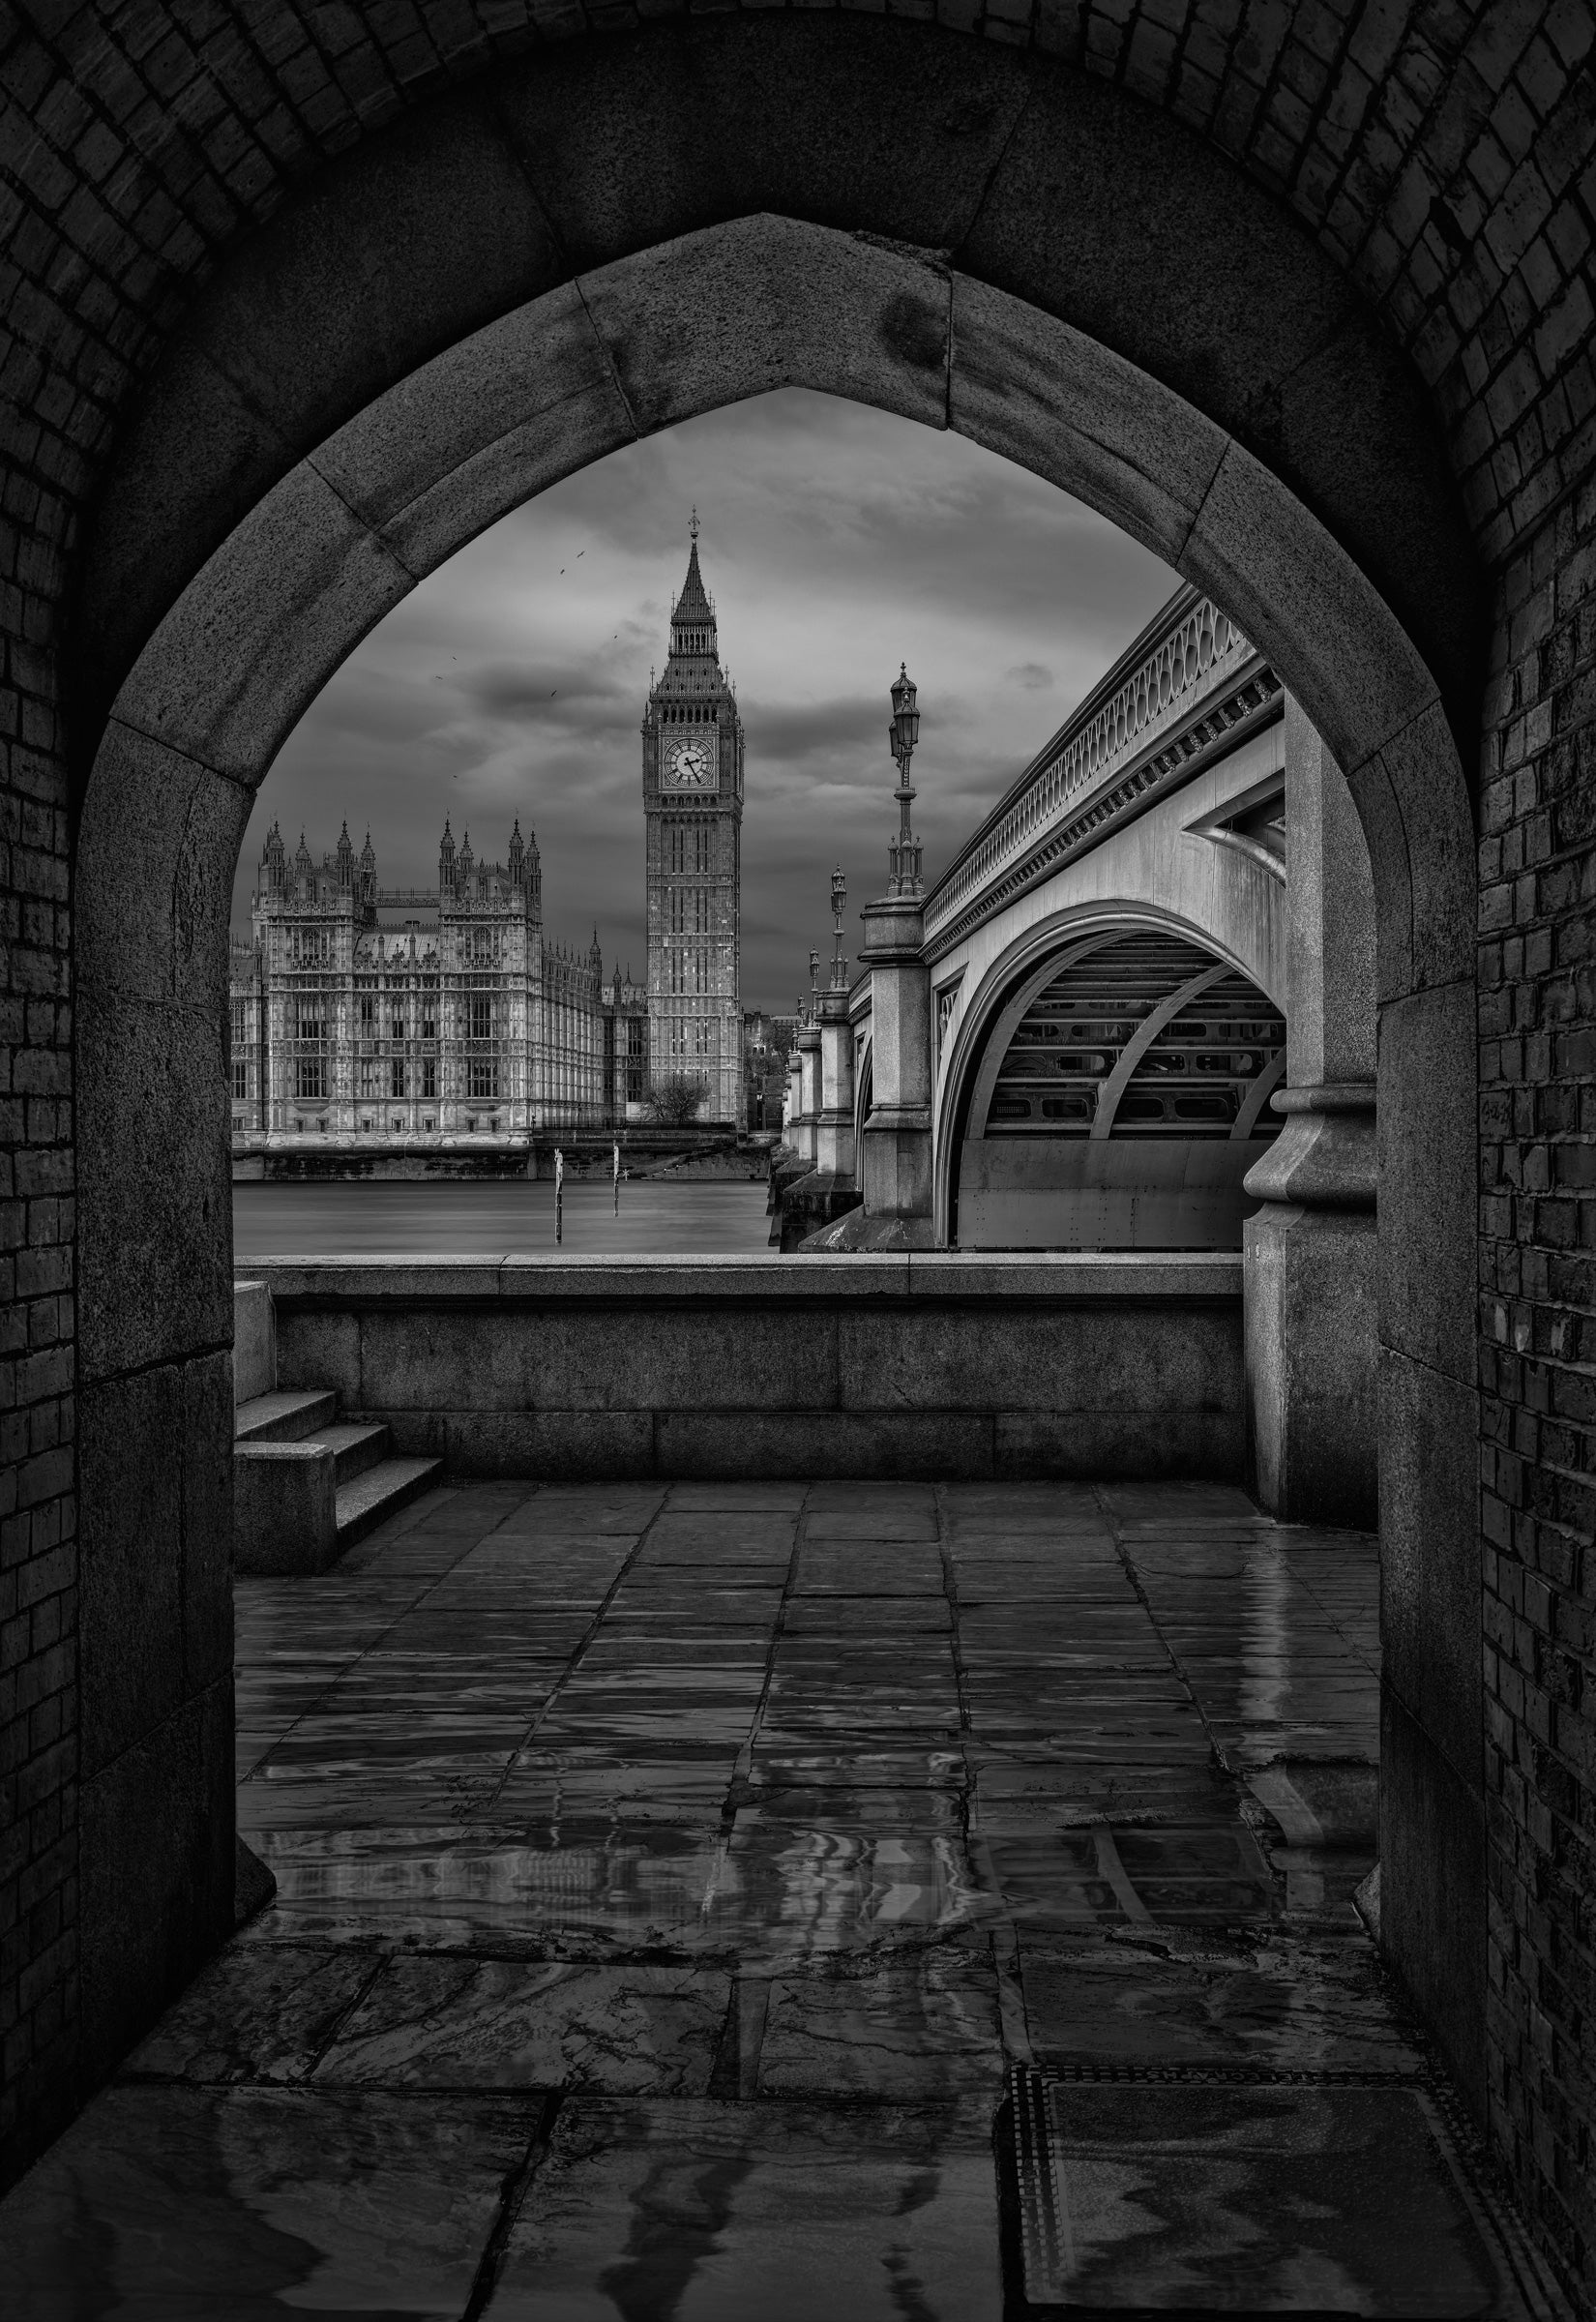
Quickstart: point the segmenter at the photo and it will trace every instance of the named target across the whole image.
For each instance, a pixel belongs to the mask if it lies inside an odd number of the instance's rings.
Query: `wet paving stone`
[[[1452,2172],[1431,2062],[1410,2037],[1351,1900],[1375,1860],[1378,1576],[1372,1542],[1275,1526],[1218,1486],[461,1486],[428,1496],[321,1579],[238,1587],[239,1828],[278,1879],[277,1900],[225,1948],[0,2212],[0,2275],[10,2314],[340,2312],[549,2317],[998,2316],[1005,2297],[999,2162],[1022,2074],[1070,2211],[1067,2303],[1115,2308],[1504,2314],[1496,2249]],[[1398,2246],[1397,2171],[1414,2188],[1417,2260]]]
[[[527,2156],[547,2109],[543,2099],[250,2087],[218,2090],[122,2083],[103,2092],[0,2205],[0,2271],[8,2312],[26,2322],[89,2313],[170,2319],[283,2313],[404,2315],[406,2322],[456,2322],[467,2300],[500,2206],[502,2185]]]
[[[1000,2093],[1004,2059],[995,1980],[990,1963],[954,1952],[941,1952],[854,1978],[782,1978],[773,1984],[758,2066],[758,2090],[774,2097],[865,2097],[905,2101],[987,2093],[994,2109]]]
[[[930,2106],[884,2105],[856,2110],[798,2102],[646,2103],[580,2099],[565,2104],[514,2230],[489,2312],[490,2322],[578,2322],[609,2315],[671,2317],[671,2322],[810,2322],[830,2314],[856,2322],[998,2322],[1003,2310],[990,2106],[984,2100]]]
[[[233,1943],[193,1982],[124,2067],[126,2075],[222,2084],[246,2081],[291,2082],[305,2078],[382,1967],[382,1955],[351,1946]]]
[[[711,1970],[643,1963],[601,1967],[405,1956],[386,1965],[314,2068],[317,2082],[348,2085],[502,2088],[593,2088],[615,2092],[695,2097],[706,2092],[731,1989],[728,1976]]]
[[[1422,2056],[1403,2034],[1371,1947],[1339,1941],[1315,1944],[1236,1936],[1192,1940],[1161,1927],[1146,1940],[1059,1942],[1022,1928],[1019,1943],[1028,2033],[1039,2058],[1061,2065],[1165,2069],[1181,2067],[1258,2069],[1267,2072],[1416,2074],[1422,2069]]]

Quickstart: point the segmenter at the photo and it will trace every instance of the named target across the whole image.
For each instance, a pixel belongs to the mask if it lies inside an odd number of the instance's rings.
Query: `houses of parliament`
[[[740,962],[740,849],[745,741],[734,695],[720,664],[715,608],[701,578],[695,513],[687,576],[672,608],[666,665],[651,681],[641,725],[647,937],[645,983],[605,971],[596,936],[585,949],[545,936],[542,864],[535,835],[515,822],[502,862],[479,856],[444,823],[436,890],[381,889],[370,836],[357,855],[345,823],[335,849],[315,862],[303,835],[291,857],[275,823],[264,845],[248,939],[232,944],[229,1075],[235,1147],[310,1137],[423,1140],[611,1126],[640,1116],[662,1082],[684,1077],[700,1088],[700,1121],[745,1126]]]

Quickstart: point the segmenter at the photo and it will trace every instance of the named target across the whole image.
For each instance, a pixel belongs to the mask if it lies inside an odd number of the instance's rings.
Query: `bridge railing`
[[[1190,587],[1180,590],[1020,777],[929,895],[924,921],[928,944],[947,936],[1047,839],[1099,805],[1107,808],[1115,787],[1217,701],[1261,669],[1256,650],[1221,607]],[[1267,671],[1260,699],[1243,700],[1243,714],[1256,714],[1280,689]]]

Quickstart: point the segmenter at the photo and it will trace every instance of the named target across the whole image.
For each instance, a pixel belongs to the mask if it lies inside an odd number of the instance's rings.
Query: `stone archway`
[[[103,2067],[222,1928],[229,1865],[225,1351],[230,1334],[223,1058],[227,893],[250,800],[286,732],[345,652],[413,582],[508,507],[633,435],[777,384],[806,384],[964,432],[1091,501],[1235,610],[1346,767],[1375,864],[1380,937],[1387,1376],[1389,1942],[1472,2092],[1483,2058],[1484,1857],[1479,1787],[1479,1584],[1472,1516],[1460,1528],[1436,1479],[1472,1472],[1473,836],[1447,700],[1389,599],[1290,486],[1199,406],[1200,365],[1186,396],[1002,283],[865,236],[762,212],[658,243],[539,294],[407,372],[260,490],[129,658],[85,788],[77,861],[85,1681],[88,1697],[84,1834],[91,2064]],[[132,1432],[146,1447],[151,1490],[135,1503],[110,1454]],[[145,492],[161,461],[134,438],[129,470]],[[1426,554],[1452,539],[1439,500]],[[162,1586],[140,1592],[152,1556]]]

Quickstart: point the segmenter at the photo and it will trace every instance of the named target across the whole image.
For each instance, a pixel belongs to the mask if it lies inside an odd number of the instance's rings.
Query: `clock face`
[[[708,762],[704,750],[695,743],[682,746],[674,754],[672,760],[672,775],[677,784],[701,787],[707,782]]]

